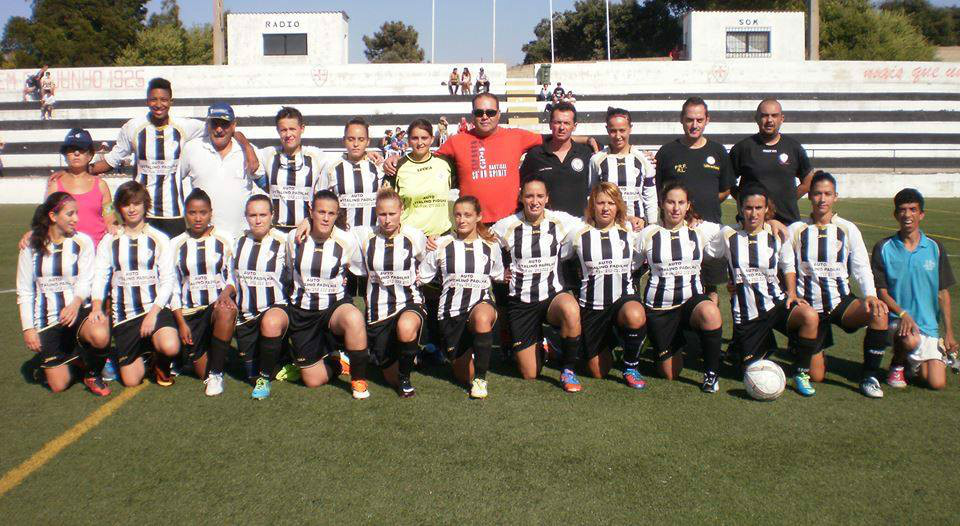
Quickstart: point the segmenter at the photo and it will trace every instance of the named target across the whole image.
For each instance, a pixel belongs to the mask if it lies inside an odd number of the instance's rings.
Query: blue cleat
[[[253,399],[260,400],[268,398],[270,394],[270,381],[266,378],[260,377],[256,379],[256,383],[251,395]]]
[[[805,372],[799,372],[794,377],[797,392],[803,396],[808,397],[815,395],[816,392],[811,383],[809,375]]]
[[[582,386],[576,374],[570,369],[564,369],[561,376],[561,382],[564,390],[569,393],[579,392],[582,391]]]

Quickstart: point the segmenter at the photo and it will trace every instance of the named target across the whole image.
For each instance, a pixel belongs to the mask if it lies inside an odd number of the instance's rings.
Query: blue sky
[[[349,16],[350,47],[350,63],[364,63],[362,35],[372,35],[385,20],[400,20],[415,27],[420,35],[420,43],[429,61],[430,46],[431,0],[309,0],[272,0],[268,11],[325,10],[345,10]],[[436,0],[437,10],[436,59],[437,63],[490,60],[492,51],[491,29],[493,0]],[[548,16],[549,0],[500,0],[497,4],[497,60],[509,64],[521,63],[523,58],[522,45],[533,39],[533,28],[540,19]],[[212,15],[212,0],[179,0],[182,20],[188,25],[210,22]],[[0,20],[6,21],[10,16],[30,16],[30,0],[4,0],[0,5]],[[224,8],[237,12],[253,12],[264,11],[265,3],[261,0],[224,0]],[[575,0],[553,0],[555,11],[572,9]],[[960,5],[960,0],[932,0],[934,5]],[[152,11],[160,8],[160,0],[153,0],[147,5]]]

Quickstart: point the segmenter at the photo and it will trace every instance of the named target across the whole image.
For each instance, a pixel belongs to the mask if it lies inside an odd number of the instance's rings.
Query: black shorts
[[[841,298],[840,302],[828,313],[819,313],[818,339],[821,350],[831,347],[834,343],[832,326],[837,326],[849,334],[855,333],[859,327],[847,328],[842,325],[842,318],[845,313],[853,303],[859,299],[855,294],[847,294]]]
[[[199,311],[184,316],[184,319],[191,332],[193,345],[183,345],[183,353],[192,361],[200,360],[206,353],[209,346],[212,335],[212,320],[214,305],[209,305]]]
[[[353,274],[348,272],[346,275],[346,294],[351,296],[364,298],[366,297],[367,277],[358,277]]]
[[[390,367],[397,359],[397,351],[396,328],[399,319],[404,312],[413,312],[421,318],[421,327],[417,340],[419,345],[427,315],[420,304],[413,304],[405,307],[389,318],[367,325],[367,331],[368,345],[373,361],[383,369]]]
[[[653,350],[658,361],[664,361],[670,358],[685,347],[686,343],[684,336],[684,330],[691,330],[691,325],[690,321],[694,310],[700,303],[711,300],[708,294],[700,294],[690,298],[678,307],[668,310],[646,309],[647,321],[647,330]]]
[[[151,226],[159,230],[165,234],[171,239],[185,232],[186,230],[186,226],[184,218],[168,218],[148,217],[146,221]]]
[[[558,292],[537,303],[526,303],[510,297],[508,312],[508,317],[514,350],[518,351],[541,342],[543,338],[543,324],[547,322],[547,313],[550,305],[556,296],[565,292]]]
[[[726,261],[722,259],[708,259],[703,261],[701,268],[701,280],[704,287],[714,287],[728,283],[728,267]]]
[[[292,346],[292,352],[295,364],[301,368],[307,368],[316,364],[333,351],[342,346],[342,342],[328,329],[333,314],[341,305],[352,304],[352,297],[345,296],[340,300],[336,302],[326,309],[312,311],[293,306],[288,306],[289,324],[288,330]]]
[[[739,350],[744,366],[766,357],[768,351],[772,349],[773,333],[774,329],[783,334],[788,335],[788,321],[790,314],[797,304],[787,308],[785,301],[780,301],[770,310],[753,320],[733,325],[733,336],[734,344]]]
[[[456,359],[461,357],[473,347],[474,339],[474,333],[470,331],[468,327],[469,317],[473,310],[477,305],[484,304],[494,306],[493,302],[485,299],[480,301],[467,312],[454,317],[449,317],[439,321],[439,329],[443,337],[444,346],[449,357]]]
[[[238,354],[243,362],[255,360],[260,334],[260,322],[265,313],[273,309],[278,309],[286,313],[289,319],[288,307],[285,305],[276,305],[269,308],[254,318],[236,326],[235,335],[237,343]],[[286,336],[286,332],[280,336],[282,337]],[[289,331],[289,322],[287,329]]]
[[[141,325],[147,314],[123,322],[113,328],[113,335],[117,351],[118,363],[121,367],[129,365],[135,362],[137,358],[154,350],[151,339],[153,334],[164,328],[171,328],[177,331],[177,325],[171,310],[164,308],[159,311],[154,329],[149,337],[140,337],[140,331]]]
[[[642,309],[642,296],[629,294],[623,296],[607,308],[602,310],[589,309],[581,306],[580,310],[583,346],[585,353],[584,357],[589,359],[598,355],[604,350],[609,350],[616,347],[618,334],[622,336],[620,328],[616,322],[618,314],[625,304],[630,301],[638,302]]]
[[[40,367],[44,369],[52,369],[71,362],[79,357],[79,350],[80,346],[79,335],[80,329],[86,321],[90,311],[90,307],[82,307],[78,312],[77,319],[72,327],[65,327],[59,324],[50,326],[38,331],[41,349],[39,353]]]
[[[558,269],[559,279],[563,290],[570,291],[575,297],[579,296],[579,292],[582,284],[582,270],[579,259],[569,259],[559,262]]]

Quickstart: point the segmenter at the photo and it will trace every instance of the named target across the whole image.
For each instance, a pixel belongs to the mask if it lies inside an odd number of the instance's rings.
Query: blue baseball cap
[[[89,151],[94,149],[91,135],[87,130],[79,128],[73,128],[68,132],[60,149],[61,153],[65,153],[69,149],[80,149],[84,151]]]
[[[235,115],[231,106],[228,103],[222,102],[212,104],[208,107],[206,119],[211,120],[215,119],[231,122],[235,119]]]

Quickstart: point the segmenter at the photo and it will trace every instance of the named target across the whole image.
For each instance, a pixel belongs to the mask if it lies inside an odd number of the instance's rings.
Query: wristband
[[[909,313],[905,310],[901,310],[901,311],[897,316],[902,319],[904,315],[909,315]]]

